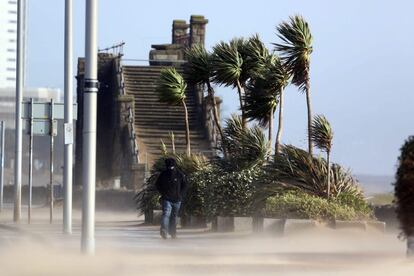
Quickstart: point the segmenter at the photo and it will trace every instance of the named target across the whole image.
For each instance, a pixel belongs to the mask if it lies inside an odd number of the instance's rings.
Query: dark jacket
[[[187,183],[186,176],[178,169],[174,165],[173,169],[166,167],[168,168],[161,173],[158,178],[155,185],[161,196],[162,200],[167,200],[173,202],[177,202],[182,201],[185,196],[187,189]]]

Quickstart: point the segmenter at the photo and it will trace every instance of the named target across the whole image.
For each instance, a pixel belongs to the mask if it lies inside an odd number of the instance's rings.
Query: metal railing
[[[97,51],[100,53],[111,53],[116,56],[121,57],[123,56],[123,48],[125,44],[125,42],[121,41],[123,42],[118,43],[106,48],[100,49]]]

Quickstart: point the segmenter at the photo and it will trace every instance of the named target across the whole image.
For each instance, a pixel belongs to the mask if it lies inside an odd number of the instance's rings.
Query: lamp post
[[[65,0],[65,25],[64,60],[64,109],[65,137],[71,135],[72,137],[67,137],[67,141],[65,141],[64,150],[64,176],[63,183],[64,187],[63,218],[63,232],[67,234],[72,234],[72,192],[73,172],[73,86],[72,73],[73,69],[72,62],[73,57],[72,40],[72,0]]]
[[[82,234],[81,243],[82,251],[87,254],[93,254],[95,247],[95,239],[94,235],[95,225],[95,198],[96,164],[96,132],[97,110],[97,94],[98,90],[97,69],[97,8],[98,0],[86,0],[86,4],[85,61],[84,95],[83,96],[84,102],[83,111],[84,117],[82,138],[83,136],[82,158],[83,166],[82,170],[83,194],[82,217]]]
[[[21,217],[21,196],[22,174],[22,118],[22,108],[23,84],[24,60],[24,0],[18,0],[17,9],[17,36],[16,75],[16,92],[15,115],[15,155],[14,178],[14,207],[13,218],[14,222],[19,222]]]

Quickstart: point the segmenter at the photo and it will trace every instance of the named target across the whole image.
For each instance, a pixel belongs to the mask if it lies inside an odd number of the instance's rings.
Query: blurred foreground
[[[97,212],[96,233],[96,255],[92,257],[80,254],[80,211],[74,211],[74,230],[71,236],[62,235],[61,216],[61,207],[55,210],[55,221],[53,225],[48,224],[48,209],[36,208],[33,212],[33,224],[28,226],[24,219],[20,225],[12,224],[12,209],[7,209],[0,213],[0,275],[37,275],[41,276],[56,275],[114,275],[118,276],[129,275],[258,275],[283,273],[279,275],[349,275],[412,275],[414,271],[414,262],[405,259],[405,242],[398,240],[397,233],[386,234],[366,232],[354,230],[334,230],[326,228],[293,232],[279,238],[239,233],[212,233],[202,229],[179,230],[177,240],[160,240],[158,226],[145,226],[141,217],[137,218],[134,212],[113,213],[109,212]]]

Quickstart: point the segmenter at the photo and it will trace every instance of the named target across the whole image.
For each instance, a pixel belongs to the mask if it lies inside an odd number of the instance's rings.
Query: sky
[[[208,20],[205,46],[209,49],[221,40],[227,41],[234,37],[247,37],[257,32],[271,50],[273,43],[279,41],[276,35],[276,26],[291,15],[302,14],[309,23],[314,39],[311,61],[311,95],[314,114],[324,114],[332,125],[334,132],[332,160],[349,168],[356,174],[394,175],[396,168],[399,149],[406,138],[414,133],[414,125],[409,123],[414,114],[412,83],[414,56],[413,46],[414,42],[412,12],[414,8],[414,1],[354,0],[293,0],[277,1],[257,0],[253,1],[217,0],[204,1],[184,0],[167,1],[101,0],[99,4],[99,47],[104,48],[122,41],[126,43],[124,51],[126,59],[147,59],[151,44],[170,43],[172,19],[189,19],[192,14],[204,15]],[[64,0],[28,0],[28,32],[26,81],[29,87],[48,87],[63,88]],[[306,98],[293,85],[286,88],[284,128],[282,142],[307,149],[306,128]],[[74,0],[74,54],[76,58],[84,55],[84,23],[85,5],[83,0]],[[216,86],[216,91],[223,100],[222,110],[224,118],[237,111],[238,101],[236,91]]]

